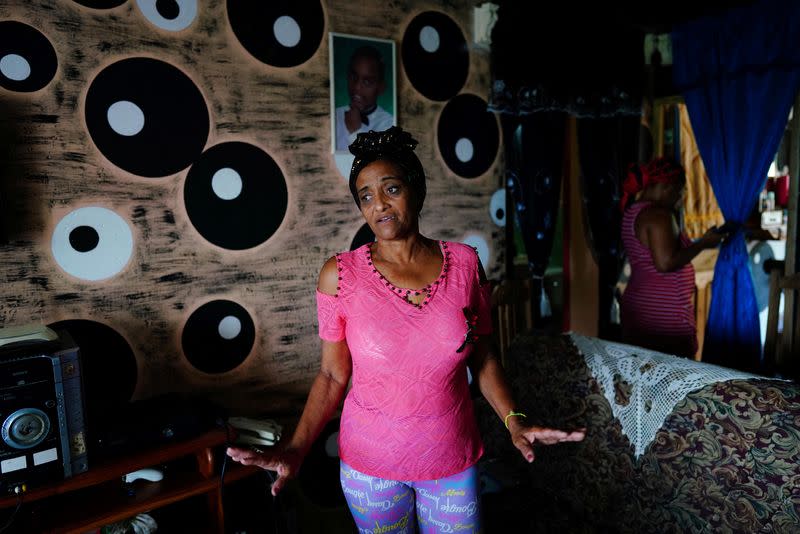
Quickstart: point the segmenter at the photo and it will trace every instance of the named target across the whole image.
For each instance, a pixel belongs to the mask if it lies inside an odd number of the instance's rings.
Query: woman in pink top
[[[498,362],[487,349],[483,337],[491,332],[488,286],[475,250],[462,244],[434,240],[419,234],[419,215],[426,195],[425,174],[414,151],[417,142],[398,127],[360,135],[350,149],[355,156],[349,183],[354,200],[376,237],[375,242],[330,258],[321,269],[317,291],[319,330],[322,341],[322,363],[294,435],[273,454],[235,448],[227,452],[237,461],[279,472],[271,491],[276,494],[297,471],[311,445],[344,396],[351,378],[353,384],[345,399],[341,417],[339,447],[343,491],[360,532],[401,532],[480,531],[477,464],[482,452],[467,381],[468,363],[481,391],[510,431],[510,439],[528,461],[534,461],[533,443],[549,444],[583,439],[584,431],[568,432],[526,425],[522,414],[518,414]]]
[[[685,357],[693,357],[697,350],[696,325],[694,307],[695,275],[691,261],[702,249],[716,247],[726,235],[715,227],[694,243],[679,231],[674,212],[682,198],[685,186],[685,177],[682,167],[668,158],[659,158],[644,166],[632,168],[624,184],[623,209],[633,195],[640,193],[638,200],[625,209],[622,222],[622,239],[631,267],[631,275],[621,300],[622,337],[624,342]]]

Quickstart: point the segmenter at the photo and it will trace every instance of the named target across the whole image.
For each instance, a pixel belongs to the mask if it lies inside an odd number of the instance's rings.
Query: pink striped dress
[[[647,202],[637,202],[628,207],[623,216],[622,225],[622,239],[631,267],[631,275],[621,301],[622,336],[624,342],[680,356],[693,357],[697,349],[696,324],[694,308],[695,274],[691,262],[673,272],[662,273],[657,271],[650,250],[642,244],[636,236],[635,223],[637,216],[651,204]],[[683,233],[680,237],[682,246],[688,246],[691,242]]]

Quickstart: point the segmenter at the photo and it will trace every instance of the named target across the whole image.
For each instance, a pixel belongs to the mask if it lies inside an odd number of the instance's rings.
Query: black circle
[[[179,172],[193,162],[203,150],[209,133],[209,116],[205,101],[199,90],[186,74],[170,64],[150,58],[135,57],[116,62],[103,69],[91,83],[86,96],[86,120],[90,135],[97,147],[112,163],[129,172],[143,177],[163,177]],[[121,101],[133,102],[144,114],[144,126],[137,134],[128,136],[117,133],[109,124],[108,111],[110,106]]]
[[[502,220],[504,217],[505,213],[504,209],[500,208],[498,208],[495,213],[496,217],[498,220]]]
[[[20,56],[26,60],[30,68],[30,73],[25,79],[17,80],[7,77],[0,72],[0,86],[12,91],[23,92],[32,92],[43,88],[54,78],[58,65],[58,61],[54,47],[47,38],[35,28],[17,21],[0,21],[0,60],[11,54]]]
[[[72,248],[79,252],[88,252],[96,248],[99,242],[99,236],[96,230],[90,226],[82,225],[72,230],[69,235],[69,241]]]
[[[459,93],[466,81],[469,70],[469,53],[467,43],[460,28],[451,18],[440,12],[429,11],[420,14],[411,21],[404,34],[401,49],[403,65],[410,82],[423,96],[436,101],[445,101]],[[420,33],[427,25],[436,30],[439,38],[439,47],[431,52],[425,50],[420,41]]]
[[[495,116],[487,110],[487,103],[479,97],[471,94],[461,94],[449,101],[445,106],[439,118],[437,129],[438,145],[441,154],[447,165],[454,173],[466,178],[474,178],[481,175],[487,171],[495,160],[499,144],[499,133]],[[461,161],[456,154],[456,143],[464,137],[471,142],[473,150],[472,157],[467,161]]]
[[[180,6],[176,0],[156,0],[155,6],[158,13],[165,19],[169,20],[173,20],[177,18],[180,14]]]
[[[273,159],[258,147],[242,142],[227,142],[212,147],[202,154],[188,172],[184,187],[184,201],[189,218],[199,233],[210,242],[225,249],[240,250],[254,247],[266,241],[278,229],[285,215],[288,202],[288,192],[283,174]],[[234,198],[225,201],[215,193],[212,187],[214,174],[225,168],[233,169],[241,179],[241,192]]]
[[[73,0],[77,3],[86,7],[97,9],[110,9],[124,4],[128,0]]]
[[[352,241],[350,247],[350,251],[355,250],[364,245],[375,241],[375,235],[371,229],[368,224],[365,223],[358,231],[354,237]]]
[[[128,404],[132,397],[136,386],[138,373],[136,359],[132,350],[125,338],[109,326],[89,320],[77,319],[60,321],[49,325],[54,331],[65,330],[71,336],[80,350],[81,375],[84,389],[84,403],[86,412],[87,428],[102,426],[104,422],[115,418],[117,413]]]
[[[323,36],[324,24],[324,13],[319,0],[272,0],[263,2],[248,0],[227,0],[228,17],[234,33],[244,48],[257,59],[265,64],[280,67],[292,67],[303,63],[312,57],[319,47]],[[301,33],[299,42],[295,46],[286,47],[277,40],[273,30],[274,23],[280,16],[288,16],[294,19],[300,27]]]
[[[206,373],[223,373],[235,368],[245,360],[252,350],[255,338],[255,328],[252,318],[242,306],[234,302],[225,300],[214,300],[203,305],[193,312],[187,321],[182,334],[182,345],[185,356],[193,366]],[[231,339],[224,339],[219,332],[219,323],[228,316],[236,317],[241,322],[241,329],[238,335]]]

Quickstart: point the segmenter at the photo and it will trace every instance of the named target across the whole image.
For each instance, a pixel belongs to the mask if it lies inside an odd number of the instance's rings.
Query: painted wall
[[[499,276],[503,263],[502,229],[490,217],[490,197],[503,184],[496,118],[478,109],[490,86],[489,51],[471,45],[473,1],[425,2],[293,2],[96,0],[0,0],[0,200],[7,243],[0,248],[0,323],[5,326],[36,323],[68,327],[81,345],[88,361],[85,377],[94,399],[144,398],[171,391],[196,392],[246,412],[274,409],[302,400],[319,364],[314,293],[318,271],[328,256],[351,247],[363,223],[331,153],[328,31],[396,41],[398,122],[421,142],[417,150],[430,180],[421,229],[430,237],[477,243],[490,276]],[[456,73],[436,67],[461,62],[464,69]],[[430,88],[447,87],[446,96]]]

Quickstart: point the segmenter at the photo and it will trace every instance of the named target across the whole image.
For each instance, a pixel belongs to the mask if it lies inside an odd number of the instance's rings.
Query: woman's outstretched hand
[[[229,447],[225,453],[233,460],[243,465],[253,465],[265,470],[277,472],[278,476],[271,488],[272,495],[276,496],[284,486],[287,481],[297,475],[303,458],[299,451],[290,448],[282,449],[275,447],[265,451],[247,447]]]
[[[549,445],[566,442],[578,442],[583,440],[586,434],[585,429],[581,429],[569,432],[556,429],[534,426],[529,426],[517,425],[510,428],[512,442],[528,462],[532,462],[535,457],[533,445],[537,443]]]
[[[723,227],[719,228],[714,226],[707,230],[699,240],[701,244],[702,248],[714,248],[717,246],[728,237],[728,233]]]

